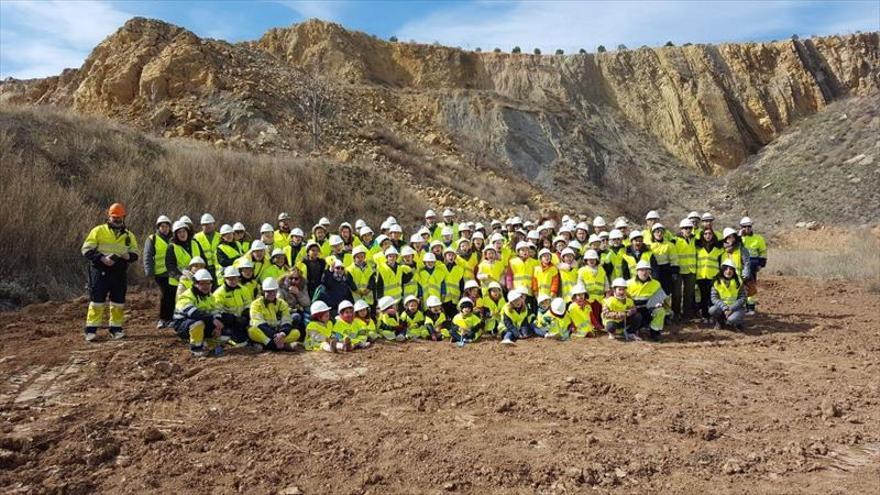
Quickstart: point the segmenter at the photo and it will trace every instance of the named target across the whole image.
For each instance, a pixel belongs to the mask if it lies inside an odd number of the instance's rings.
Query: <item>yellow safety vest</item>
[[[735,277],[729,280],[723,280],[719,278],[713,284],[713,286],[716,290],[721,301],[728,307],[732,306],[737,300],[739,295],[741,284]]]
[[[403,293],[402,278],[404,273],[408,273],[411,271],[410,267],[399,264],[396,264],[394,270],[386,264],[388,263],[380,263],[377,268],[378,274],[381,278],[383,283],[383,296],[389,296],[399,300]]]
[[[520,327],[527,319],[529,316],[528,308],[525,304],[518,310],[512,307],[510,303],[504,305],[502,311],[502,315],[508,318],[513,322],[516,327]]]
[[[532,296],[532,279],[534,275],[535,266],[540,262],[532,258],[528,258],[524,260],[518,256],[510,260],[510,266],[513,278],[513,287],[528,296]]]
[[[731,252],[727,252],[726,248],[722,257],[722,262],[728,260],[733,262],[736,266],[736,274],[741,277],[743,265],[742,264],[742,258],[741,249],[738,247]]]
[[[363,268],[354,263],[352,263],[346,267],[346,272],[351,275],[353,281],[357,289],[360,290],[368,289],[370,280],[374,276],[374,271],[369,265],[365,263]],[[353,293],[352,295],[355,300],[362,299],[370,305],[372,305],[374,299],[372,291],[370,291],[365,295],[358,293]]]
[[[641,281],[636,276],[627,282],[627,293],[635,302],[647,302],[658,290],[662,290],[660,282],[652,278],[645,282]]]
[[[457,263],[450,269],[445,264],[444,266],[447,270],[445,281],[446,293],[443,299],[444,302],[454,302],[456,305],[461,297],[461,281],[464,277],[464,267]]]
[[[696,248],[697,263],[696,266],[696,278],[699,280],[713,279],[719,272],[721,256],[724,254],[724,250],[716,246],[708,252],[704,247]]]
[[[166,254],[168,246],[168,242],[161,236],[154,233],[149,237],[153,240],[154,254],[154,259],[153,276],[160,276],[167,273],[166,260]]]
[[[135,236],[127,229],[123,229],[118,235],[107,223],[94,227],[88,234],[81,248],[81,252],[84,256],[89,251],[95,250],[104,255],[121,255],[125,253],[132,253],[137,254],[138,246]]]
[[[619,278],[623,277],[623,269],[622,269],[626,254],[625,247],[621,246],[617,251],[610,249],[603,255],[602,262],[604,264],[611,264],[612,268],[611,279]]]
[[[551,292],[553,278],[557,276],[559,273],[558,269],[552,265],[545,268],[541,265],[539,265],[534,268],[534,278],[536,279],[538,287],[538,292],[535,296],[545,295],[553,297],[554,296]]]
[[[653,254],[658,265],[665,265],[678,266],[678,258],[675,244],[670,240],[665,238],[661,241],[650,244],[650,250]]]
[[[680,269],[679,273],[683,275],[695,273],[697,264],[696,255],[695,238],[692,237],[687,240],[680,236],[675,237],[675,245],[678,262]]]
[[[258,327],[263,324],[269,324],[274,330],[282,325],[287,324],[291,324],[292,320],[289,306],[284,299],[278,297],[272,302],[266,301],[264,297],[259,297],[250,304],[250,324],[254,327]]]
[[[224,284],[214,291],[213,295],[217,310],[221,313],[231,314],[237,317],[241,316],[248,307],[249,301],[244,290],[240,287],[230,288]]]
[[[584,286],[588,294],[588,298],[589,302],[600,301],[605,298],[605,286],[607,279],[605,269],[601,266],[597,266],[595,270],[589,266],[584,266],[579,269],[578,274],[578,278]]]
[[[478,279],[482,287],[487,287],[489,283],[494,282],[502,283],[501,279],[504,273],[505,267],[506,265],[498,260],[491,262],[484,260],[478,266],[478,274],[484,274],[488,277],[482,280]]]
[[[221,237],[217,232],[212,233],[212,238],[209,239],[207,235],[203,232],[199,232],[194,235],[193,240],[198,243],[205,258],[207,266],[212,267],[216,267],[216,250],[220,243]]]
[[[762,258],[767,258],[767,249],[766,242],[763,236],[757,234],[753,234],[748,236],[742,236],[742,244],[749,250],[751,257]]]
[[[571,302],[568,307],[568,314],[575,327],[575,331],[582,334],[587,333],[591,333],[593,329],[591,317],[592,311],[590,304],[585,302],[583,307],[579,306],[577,302]]]
[[[577,268],[573,267],[568,270],[557,270],[560,278],[560,295],[566,302],[570,301],[570,294],[571,290],[577,283],[579,274]]]
[[[442,300],[441,288],[448,275],[448,271],[445,265],[435,263],[434,269],[429,272],[427,269],[423,269],[418,272],[419,285],[421,286],[423,303],[426,304],[429,296],[436,296]]]
[[[304,345],[307,350],[318,350],[324,341],[329,341],[333,333],[333,322],[329,319],[325,324],[316,320],[311,320],[306,328],[306,336]]]
[[[198,242],[190,241],[190,247],[191,251],[188,252],[183,246],[172,242],[170,246],[173,250],[179,272],[187,268],[192,258],[202,255]],[[176,287],[179,283],[177,278],[169,277],[169,284]]]
[[[634,300],[628,297],[623,301],[613,296],[604,298],[603,307],[609,311],[614,312],[627,312],[635,306]],[[603,317],[604,321],[620,322],[623,320],[609,317]]]

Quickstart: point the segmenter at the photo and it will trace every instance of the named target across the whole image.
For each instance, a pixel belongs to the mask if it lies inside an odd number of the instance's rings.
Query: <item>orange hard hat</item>
[[[109,207],[108,212],[108,216],[122,217],[126,217],[126,211],[125,206],[121,203],[114,203]]]

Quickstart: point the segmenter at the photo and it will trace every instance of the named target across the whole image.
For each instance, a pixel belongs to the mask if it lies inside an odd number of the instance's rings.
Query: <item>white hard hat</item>
[[[693,228],[694,226],[693,222],[690,218],[686,218],[682,220],[681,221],[679,225],[680,228]]]
[[[247,268],[253,269],[254,267],[252,261],[246,258],[240,258],[241,261],[236,261],[239,266],[239,270]]]
[[[367,254],[367,249],[362,245],[358,245],[353,248],[352,252],[352,256],[355,256],[359,254]]]
[[[476,240],[477,239],[485,240],[485,237],[483,233],[478,231],[473,234],[472,239]]]
[[[567,215],[563,215],[561,219],[563,223],[570,222],[571,220],[571,219],[570,215],[565,214]]]
[[[588,249],[585,253],[584,255],[584,259],[587,260],[593,259],[594,260],[599,260],[599,256],[597,252],[593,249]]]
[[[502,289],[501,285],[497,282],[495,281],[493,281],[489,283],[487,287],[489,290],[498,289],[496,290],[500,290]]]
[[[279,248],[274,248],[271,253],[271,256],[269,257],[273,258],[277,256],[284,256],[285,254],[283,250]]]
[[[210,213],[206,213],[202,215],[200,220],[200,224],[204,225],[207,224],[215,223],[215,219]]]
[[[267,245],[260,240],[255,240],[251,245],[250,250],[251,252],[263,250],[267,250]]]
[[[335,234],[330,236],[329,240],[329,244],[332,246],[342,245],[343,241],[341,237]]]
[[[414,233],[416,234],[412,234],[409,241],[411,244],[416,243],[420,243],[424,242],[424,240],[420,234],[421,233]]]
[[[737,235],[737,231],[732,228],[728,227],[723,230],[722,234],[722,238],[726,239],[729,236],[733,235]]]
[[[358,231],[366,226],[366,222],[365,221],[361,219],[357,219],[355,223],[355,229],[358,230]]]
[[[589,225],[585,222],[581,222],[576,225],[576,230],[580,230],[589,231]]]
[[[584,285],[580,283],[578,283],[574,285],[570,291],[570,294],[573,295],[585,294],[588,292],[587,291]]]
[[[189,226],[184,222],[180,220],[173,222],[172,228],[172,232],[176,232],[181,229],[185,229]]]
[[[529,248],[529,244],[527,242],[521,241],[517,243],[516,247],[516,251],[519,251],[523,249],[527,249]]]
[[[380,298],[378,302],[378,308],[380,311],[384,311],[397,303],[396,299],[391,296],[385,296]]]
[[[316,301],[311,304],[310,308],[310,312],[312,316],[323,313],[328,312],[332,309],[323,301]],[[271,280],[270,278],[266,281]]]
[[[462,232],[467,231],[469,232],[473,230],[468,222],[464,222],[459,225],[459,231]]]
[[[497,249],[491,244],[486,244],[488,245],[485,245],[482,251],[485,253],[490,250],[497,253]]]
[[[173,223],[172,222],[168,216],[164,215],[160,215],[157,219],[155,223],[157,226],[162,223],[168,223],[169,225]]]
[[[226,266],[223,272],[223,277],[226,278],[235,277],[239,277],[240,275],[239,269],[234,266]]]
[[[329,227],[331,224],[331,223],[328,218],[324,217],[321,217],[318,222],[318,224],[325,227]]]
[[[365,301],[360,299],[355,302],[354,307],[354,311],[357,312],[370,308],[369,304]]]
[[[689,213],[688,212],[687,218],[695,218],[699,219],[701,217],[699,213],[697,211],[693,211]]]
[[[390,224],[396,224],[398,223],[397,219],[393,216],[389,215],[386,219],[386,221]]]
[[[184,215],[179,218],[179,221],[183,222],[188,225],[192,225],[193,223],[189,216],[185,215]]]
[[[474,303],[470,298],[466,297],[462,297],[459,301],[458,303],[458,307],[460,308],[464,306],[466,304],[472,305],[473,307]]]
[[[436,262],[436,258],[434,254],[431,252],[427,252],[423,257],[422,261],[426,263],[429,262]]]
[[[575,256],[575,253],[571,248],[567,247],[561,251],[561,256],[563,256],[570,255]]]
[[[557,236],[553,238],[552,242],[554,245],[559,242],[567,243],[566,239],[561,236],[557,235]]]
[[[643,234],[641,231],[637,230],[633,230],[629,235],[629,240],[632,240],[636,238],[643,238]]]
[[[391,246],[385,250],[384,253],[385,257],[392,255],[399,255],[399,254],[398,250],[393,246]]]
[[[284,220],[288,220],[291,218],[289,214],[285,212],[283,212],[279,214],[277,218],[279,221]]]
[[[555,315],[561,316],[565,313],[566,305],[565,301],[561,298],[556,298],[551,301],[551,310]]]
[[[304,237],[304,232],[298,227],[292,229],[290,235],[293,236]]]
[[[406,245],[401,248],[400,252],[400,256],[402,257],[407,256],[412,256],[416,254],[414,250],[410,247],[410,246]]]
[[[612,287],[616,288],[617,287],[622,287],[626,288],[627,287],[627,283],[625,279],[619,277],[615,279],[614,279],[612,283]]]
[[[607,224],[604,218],[600,216],[596,216],[593,221],[593,226],[596,227],[605,227],[608,225]]]
[[[714,220],[714,216],[709,212],[705,212],[701,217],[702,220],[705,221],[710,221]]]
[[[453,229],[450,227],[443,227],[441,231],[441,235],[444,236],[452,236],[453,234]]]
[[[474,280],[469,280],[465,282],[464,286],[464,290],[474,289],[475,288],[479,288],[479,284]]]
[[[599,236],[595,234],[591,234],[588,239],[587,244],[591,244],[595,242],[600,242],[601,240]],[[616,232],[620,233],[620,231],[614,230],[613,229],[612,234]]]
[[[343,228],[347,228],[350,230],[353,228],[349,222],[342,222],[339,226],[339,228],[340,232]]]
[[[381,246],[381,244],[389,239],[386,235],[382,234],[378,235],[375,240],[377,245],[380,246]]]
[[[545,256],[543,255],[548,255],[552,256],[552,254],[550,250],[546,248],[542,248],[538,254],[539,258]]]
[[[246,229],[243,223],[239,222],[236,222],[233,226],[233,230],[241,232],[242,231],[246,231]]]
[[[317,229],[322,229],[326,231],[327,229],[325,226],[319,223],[312,226],[311,230],[313,233],[316,232]]]
[[[572,233],[573,231],[572,226],[568,224],[564,224],[560,227],[559,231],[560,235],[562,233]]]
[[[200,256],[196,256],[192,258],[191,259],[188,265],[191,266],[195,264],[207,265],[204,259]]]
[[[332,266],[334,268],[344,267],[344,266],[343,262],[339,259],[338,258],[334,258],[334,260]]]
[[[636,270],[648,269],[648,270],[652,269],[652,266],[650,262],[645,260],[640,260],[636,265]]]
[[[374,232],[370,227],[366,226],[364,226],[364,227],[360,229],[359,234],[360,236],[364,236],[369,234],[373,234]]]
[[[652,227],[652,231],[656,230],[660,230],[665,228],[663,225],[658,222],[659,223],[655,223]]]
[[[737,268],[736,264],[731,260],[730,259],[726,259],[721,263],[722,271],[724,267],[730,267],[736,270]]]
[[[747,216],[744,216],[740,221],[740,226],[752,226],[753,222],[751,218]]]
[[[625,218],[621,217],[621,218],[616,219],[614,224],[614,228],[619,229],[624,228],[628,226],[627,220]]]
[[[199,282],[204,281],[211,281],[212,277],[209,271],[205,269],[199,269],[194,275],[194,279]]]
[[[424,217],[427,218],[431,218],[436,217],[436,213],[431,209],[428,209],[425,213]]]
[[[409,295],[404,299],[403,303],[405,307],[409,302],[415,301],[418,302],[419,299],[415,296],[413,295]]]
[[[502,234],[498,233],[494,233],[489,239],[491,243],[494,243],[498,241],[504,241],[504,237]]]
[[[541,237],[540,236],[539,232],[536,230],[533,230],[529,231],[526,237],[530,240],[537,240]]]
[[[601,232],[600,232],[596,235],[599,237],[600,241],[604,239],[608,239],[609,235],[608,231],[603,231]]]
[[[576,240],[573,240],[569,242],[568,246],[573,250],[577,251],[581,249],[583,247],[580,242]]]
[[[549,295],[543,294],[539,294],[537,298],[537,303],[540,304],[544,302],[544,301],[551,300],[551,298]]]
[[[266,233],[274,233],[274,229],[272,225],[268,223],[263,223],[265,224],[262,224],[259,231],[261,234]]]
[[[448,208],[444,210],[443,215],[445,217],[450,217],[455,216],[455,213],[450,209]]]
[[[617,239],[623,239],[623,234],[620,230],[616,229],[612,229],[609,234],[609,238],[610,240]]]
[[[427,302],[426,303],[427,307],[433,307],[442,306],[442,301],[436,296],[432,295],[427,298]]]
[[[338,305],[337,309],[337,313],[341,313],[344,309],[354,308],[354,306],[352,302],[347,300],[342,300]]]
[[[512,302],[522,297],[523,293],[519,290],[518,289],[514,289],[510,291],[509,290],[507,297],[508,302]]]
[[[510,221],[512,225],[518,225],[523,224],[522,218],[518,216],[514,216]]]
[[[648,220],[654,219],[655,220],[659,220],[660,216],[658,212],[654,210],[650,210],[646,215],[645,219]]]
[[[402,229],[400,225],[395,223],[390,226],[388,230],[392,233],[402,233]]]
[[[485,230],[485,229],[484,225],[480,222],[476,222],[476,223],[472,225],[473,229],[476,231]]]
[[[220,235],[224,235],[234,233],[233,227],[227,224],[223,224],[220,228],[220,232],[219,230]]]

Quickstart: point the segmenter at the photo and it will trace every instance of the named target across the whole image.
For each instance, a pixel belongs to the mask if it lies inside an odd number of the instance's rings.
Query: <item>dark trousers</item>
[[[671,295],[673,291],[673,270],[670,264],[665,264],[663,265],[658,265],[657,270],[657,278],[663,290],[667,295]]]
[[[709,318],[709,308],[711,304],[711,289],[713,281],[712,279],[702,279],[696,281],[700,292],[700,302],[699,307],[701,316],[704,318]]]
[[[107,301],[108,297],[110,302],[120,304],[124,303],[127,289],[127,274],[126,270],[116,270],[106,271],[91,266],[89,276],[90,302],[103,303]]]
[[[160,289],[160,296],[159,319],[169,323],[173,318],[176,295],[176,287],[171,285],[170,285],[168,276],[156,276],[155,280]]]
[[[219,319],[223,324],[223,335],[227,336],[233,341],[237,343],[248,342],[248,337],[247,331],[249,324],[249,318],[246,316],[237,316],[227,313],[221,314]]]
[[[672,299],[672,310],[675,315],[679,317],[690,318],[694,317],[695,303],[695,284],[696,286],[695,274],[680,274],[678,280],[673,284]]]
[[[606,321],[604,327],[607,333],[617,336],[618,332],[622,330],[627,334],[634,334],[641,328],[643,320],[641,313],[636,312],[633,316],[626,319],[625,322],[625,326],[623,321],[619,322],[615,321]]]

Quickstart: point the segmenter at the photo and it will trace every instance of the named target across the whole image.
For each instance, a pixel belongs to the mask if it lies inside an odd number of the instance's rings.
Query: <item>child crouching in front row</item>
[[[461,343],[473,342],[479,338],[479,334],[483,327],[483,322],[481,318],[473,313],[474,303],[471,299],[464,297],[458,303],[459,313],[453,318],[450,333],[451,339],[453,343],[463,342]]]
[[[622,278],[617,278],[612,283],[612,296],[605,298],[603,305],[602,319],[605,323],[605,330],[608,334],[610,339],[617,339],[629,341],[636,341],[641,340],[637,333],[641,325],[641,316],[638,311],[633,300],[627,296],[627,282]]]

